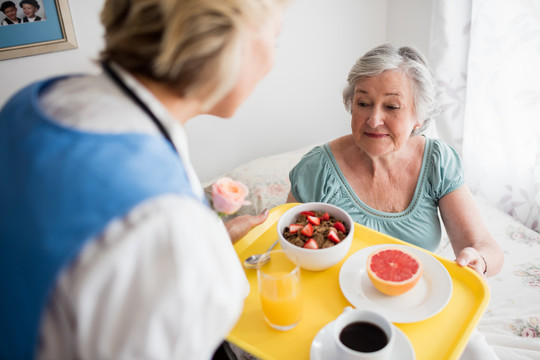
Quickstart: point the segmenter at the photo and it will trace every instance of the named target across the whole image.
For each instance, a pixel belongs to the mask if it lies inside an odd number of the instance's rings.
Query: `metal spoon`
[[[274,247],[278,242],[280,240],[276,240],[267,250],[265,253],[261,254],[252,255],[245,259],[243,265],[244,263],[244,267],[249,269],[253,268],[257,268],[261,265],[263,265],[267,263],[270,259],[269,255],[268,254]]]

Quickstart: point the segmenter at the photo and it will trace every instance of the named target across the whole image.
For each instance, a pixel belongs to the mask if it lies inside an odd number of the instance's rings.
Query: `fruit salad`
[[[348,232],[343,222],[330,215],[326,212],[314,211],[304,211],[299,214],[296,222],[286,227],[283,233],[284,238],[291,243],[299,247],[310,249],[319,249],[331,247],[341,242],[347,236]]]

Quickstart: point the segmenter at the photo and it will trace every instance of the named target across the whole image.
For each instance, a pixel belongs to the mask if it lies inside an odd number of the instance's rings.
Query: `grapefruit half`
[[[401,248],[393,247],[385,247],[376,250],[370,254],[367,260],[367,273],[374,286],[381,292],[387,295],[394,296],[403,294],[413,288],[418,282],[422,274],[422,264],[416,255]]]

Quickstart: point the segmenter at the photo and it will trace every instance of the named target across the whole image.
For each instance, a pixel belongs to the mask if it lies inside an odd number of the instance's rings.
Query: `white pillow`
[[[252,204],[242,207],[234,216],[246,214],[254,215],[260,213],[266,208],[270,209],[274,207],[285,203],[290,190],[289,171],[297,164],[301,157],[316,145],[311,145],[292,151],[268,156],[255,159],[239,166],[224,175],[243,183],[249,188],[250,192],[248,199]],[[205,188],[205,194],[209,200],[211,197],[211,188],[212,180]]]

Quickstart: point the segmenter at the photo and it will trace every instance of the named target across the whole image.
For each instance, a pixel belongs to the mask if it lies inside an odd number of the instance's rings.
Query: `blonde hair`
[[[101,60],[115,62],[128,71],[165,84],[178,95],[184,97],[198,97],[204,101],[203,106],[209,108],[229,92],[234,85],[241,69],[241,57],[246,35],[250,28],[264,24],[274,11],[281,11],[291,0],[107,0],[101,14],[102,22],[105,28],[105,48],[101,54]]]

